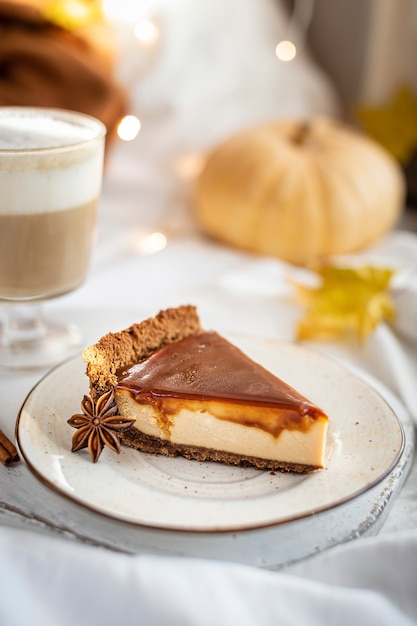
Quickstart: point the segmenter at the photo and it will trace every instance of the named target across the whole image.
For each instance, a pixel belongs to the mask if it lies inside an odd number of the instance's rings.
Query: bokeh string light
[[[139,132],[141,127],[141,122],[136,116],[132,115],[125,115],[120,122],[117,129],[117,133],[119,138],[124,141],[131,141],[135,139]]]
[[[137,21],[134,27],[134,34],[137,40],[144,44],[152,44],[157,41],[159,36],[159,32],[157,26],[150,18],[144,18]]]
[[[294,0],[292,13],[288,24],[286,37],[279,42],[275,49],[275,53],[278,59],[283,62],[289,62],[295,59],[300,48],[305,39],[307,31],[310,25],[312,19],[314,7],[314,0]]]
[[[102,0],[102,10],[107,21],[113,25],[119,49],[119,56],[122,62],[127,59],[126,66],[119,68],[124,84],[134,85],[148,69],[159,41],[160,34],[157,22],[152,16],[155,9],[155,1],[121,0]],[[120,140],[125,141],[134,141],[141,129],[141,121],[132,111],[119,122],[117,133]]]
[[[294,59],[296,55],[297,51],[296,46],[292,41],[288,40],[281,40],[276,47],[276,54],[277,58],[281,61],[288,62]]]

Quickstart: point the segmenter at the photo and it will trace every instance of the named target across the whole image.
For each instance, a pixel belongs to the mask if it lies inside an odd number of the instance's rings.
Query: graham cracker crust
[[[240,455],[228,452],[205,448],[204,447],[175,444],[168,441],[147,435],[133,427],[127,431],[120,434],[120,439],[122,443],[141,452],[155,454],[161,454],[170,457],[174,457],[181,456],[191,460],[202,462],[210,461],[217,462],[227,465],[231,465],[243,467],[252,467],[259,470],[264,470],[284,472],[309,473],[322,468],[319,466],[306,465],[294,463],[281,462],[265,459],[259,457]]]
[[[160,311],[156,316],[135,324],[124,330],[114,333],[109,333],[104,336],[95,344],[83,350],[83,357],[86,364],[86,373],[90,382],[90,394],[94,401],[108,391],[114,388],[117,383],[117,372],[143,360],[162,347],[174,341],[178,341],[198,332],[201,328],[199,318],[196,312],[196,307],[189,305],[183,305],[178,307]]]

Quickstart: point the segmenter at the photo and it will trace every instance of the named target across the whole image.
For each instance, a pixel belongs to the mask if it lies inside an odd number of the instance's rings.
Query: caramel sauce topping
[[[203,331],[182,340],[171,343],[157,351],[144,361],[134,365],[119,375],[116,389],[127,390],[138,403],[153,405],[168,428],[172,417],[185,407],[197,410],[208,411],[217,418],[259,428],[277,437],[283,429],[305,431],[318,419],[329,419],[320,409],[279,378],[251,359],[238,348],[215,332]]]

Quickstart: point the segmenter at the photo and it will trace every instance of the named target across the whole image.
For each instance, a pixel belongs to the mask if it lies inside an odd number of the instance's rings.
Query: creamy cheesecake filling
[[[252,360],[235,346],[214,332],[203,331],[179,341],[168,344],[143,361],[120,373],[114,394],[122,414],[135,417],[137,429],[150,436],[176,444],[197,446],[257,457],[322,467],[328,418],[320,409],[280,379]]]
[[[209,448],[237,454],[291,463],[292,462],[319,467],[323,467],[323,461],[328,421],[324,418],[310,421],[307,428],[288,430],[282,428],[277,436],[266,430],[253,425],[249,427],[237,420],[219,419],[211,413],[207,407],[203,410],[196,407],[181,408],[168,419],[151,405],[138,404],[127,391],[117,390],[116,397],[119,406],[123,407],[123,413],[136,417],[135,427],[147,435],[176,444]]]

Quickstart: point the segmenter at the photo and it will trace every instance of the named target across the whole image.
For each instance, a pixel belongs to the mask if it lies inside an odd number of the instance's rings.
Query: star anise
[[[72,453],[87,447],[89,451],[94,463],[97,462],[104,447],[106,445],[116,452],[120,453],[120,443],[117,433],[127,430],[134,424],[134,420],[122,417],[118,413],[118,409],[114,399],[113,389],[98,398],[97,402],[94,402],[90,396],[84,395],[81,405],[83,413],[74,415],[66,422],[71,426],[77,430],[72,439]]]

